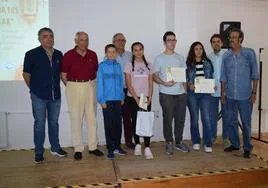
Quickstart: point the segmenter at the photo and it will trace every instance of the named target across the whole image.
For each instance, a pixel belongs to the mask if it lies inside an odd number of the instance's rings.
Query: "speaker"
[[[241,29],[241,22],[234,22],[228,21],[224,21],[220,23],[220,35],[222,36],[223,44],[223,48],[230,48],[229,41],[229,33],[232,29],[236,28]]]

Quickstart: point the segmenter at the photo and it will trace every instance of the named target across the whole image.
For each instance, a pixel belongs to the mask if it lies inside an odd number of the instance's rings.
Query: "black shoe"
[[[82,158],[82,152],[75,152],[74,157],[75,160],[81,160]]]
[[[126,146],[127,147],[130,149],[135,149],[135,144],[131,142],[128,142],[125,144]]]
[[[104,155],[103,152],[98,149],[96,149],[92,151],[89,151],[89,154],[94,154],[96,156],[103,156]]]
[[[40,164],[44,162],[44,158],[42,154],[39,154],[35,155],[35,162],[36,164]]]
[[[241,149],[239,148],[237,148],[231,145],[231,146],[228,147],[223,150],[226,152],[230,152]]]
[[[250,151],[244,151],[244,158],[245,158],[249,159],[250,157],[250,153],[251,155]]]

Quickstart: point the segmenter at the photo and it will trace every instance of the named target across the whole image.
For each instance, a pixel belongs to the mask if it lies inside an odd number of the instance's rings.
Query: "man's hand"
[[[256,93],[252,93],[252,94],[249,99],[252,104],[254,104],[256,100]]]
[[[121,100],[121,105],[124,105],[124,100]]]

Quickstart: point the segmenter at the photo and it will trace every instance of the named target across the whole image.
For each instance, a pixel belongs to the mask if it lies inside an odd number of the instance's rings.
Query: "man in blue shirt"
[[[219,103],[221,95],[221,88],[220,77],[221,69],[222,59],[224,52],[222,48],[223,44],[221,36],[219,34],[215,34],[211,37],[210,41],[213,51],[213,52],[209,54],[209,58],[212,62],[214,69],[214,77],[215,81],[216,89],[215,93],[211,95],[210,116],[211,124],[212,138],[212,142],[214,143],[217,137],[217,123],[218,121]],[[229,147],[230,146],[229,137],[228,125],[226,121],[227,113],[226,109],[226,105],[222,105],[221,107],[222,117],[222,136],[224,147],[225,148]]]
[[[249,48],[245,48],[241,46],[244,38],[243,32],[239,29],[234,29],[230,31],[229,37],[231,49],[224,54],[222,63],[221,78],[222,87],[221,96],[222,103],[227,105],[228,115],[228,123],[230,130],[230,140],[232,145],[224,150],[227,152],[230,152],[234,150],[239,150],[240,146],[239,134],[237,117],[239,112],[242,122],[243,141],[244,143],[243,150],[244,148],[244,157],[249,158],[253,147],[250,140],[251,134],[251,117],[253,104],[256,100],[256,95],[258,83],[259,76],[257,64],[256,57],[254,50]]]
[[[41,28],[38,33],[38,37],[40,44],[42,45],[29,51],[25,55],[23,73],[23,77],[26,83],[29,88],[32,102],[32,108],[34,119],[34,133],[35,155],[35,163],[42,163],[44,160],[43,156],[44,150],[45,132],[45,128],[46,116],[48,123],[48,131],[49,139],[51,146],[51,154],[56,156],[63,157],[68,154],[60,147],[59,141],[59,129],[58,120],[60,112],[61,101],[60,84],[60,63],[63,56],[61,52],[53,48],[54,42],[54,38],[53,31],[49,28]]]

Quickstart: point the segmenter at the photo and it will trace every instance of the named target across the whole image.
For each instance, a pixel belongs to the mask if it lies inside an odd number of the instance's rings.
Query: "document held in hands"
[[[215,93],[215,79],[211,79],[199,78],[195,78],[195,93]]]
[[[139,103],[139,107],[145,110],[147,110],[148,102],[147,97],[142,93],[141,92]]]
[[[170,67],[166,69],[167,73],[167,82],[170,81],[174,80],[172,81],[176,82],[186,82],[186,72],[185,68],[174,67]]]

